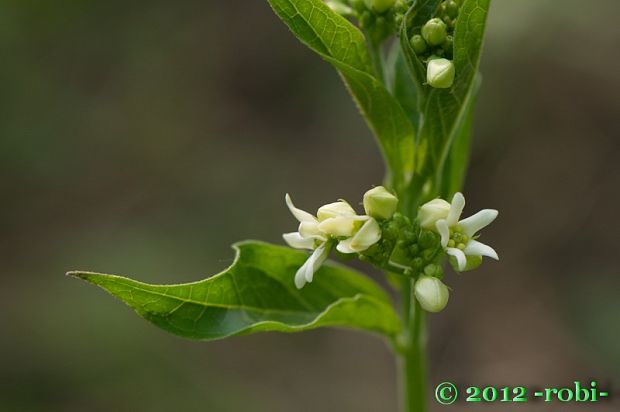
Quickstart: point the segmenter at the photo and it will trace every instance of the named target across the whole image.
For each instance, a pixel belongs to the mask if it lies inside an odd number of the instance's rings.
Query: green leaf
[[[234,263],[226,270],[205,280],[192,283],[173,285],[151,285],[124,277],[87,272],[69,272],[69,274],[99,286],[131,307],[142,317],[169,332],[186,338],[202,340],[212,340],[264,331],[297,332],[327,326],[355,328],[393,337],[397,334],[400,328],[400,321],[383,290],[368,278],[350,269],[331,263],[326,263],[315,275],[314,281],[300,290],[296,289],[293,281],[295,272],[308,257],[306,253],[279,246],[246,240],[233,246],[237,253]]]
[[[415,2],[407,13],[401,32],[401,45],[408,63],[411,75],[418,88],[419,93],[418,106],[423,114],[424,121],[419,133],[419,146],[417,150],[426,152],[418,154],[418,158],[423,160],[416,165],[416,173],[420,174],[411,183],[412,190],[429,182],[432,188],[424,195],[431,198],[439,195],[446,182],[440,181],[452,145],[458,134],[466,133],[461,129],[472,123],[464,121],[471,109],[468,103],[469,97],[474,95],[475,77],[478,69],[486,21],[490,0],[463,0],[454,33],[454,62],[456,73],[454,84],[450,89],[435,89],[425,84],[425,72],[423,63],[418,59],[407,40],[413,34],[419,32],[421,25],[433,16],[435,10],[440,2],[436,0],[423,0]]]
[[[474,86],[470,92],[465,104],[465,113],[457,125],[454,141],[451,146],[444,168],[443,177],[439,177],[438,181],[442,182],[443,186],[440,196],[445,199],[451,199],[454,194],[462,189],[470,156],[471,146],[471,138],[475,106],[480,85],[483,77],[478,73],[474,81]]]
[[[403,190],[413,171],[414,163],[415,131],[406,113],[397,100],[388,91],[381,80],[377,79],[368,51],[366,40],[362,32],[347,20],[334,12],[320,0],[268,0],[275,12],[294,34],[300,40],[338,70],[363,115],[376,137],[387,165],[388,173],[388,183],[399,193]]]
[[[386,71],[388,79],[389,91],[399,102],[407,114],[417,133],[420,122],[420,114],[418,106],[418,91],[416,85],[411,77],[406,59],[399,43],[395,43],[391,48],[386,66]]]

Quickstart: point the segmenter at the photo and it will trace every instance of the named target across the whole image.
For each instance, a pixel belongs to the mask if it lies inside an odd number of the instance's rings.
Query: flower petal
[[[315,248],[314,247],[315,239],[311,238],[305,238],[301,236],[299,232],[293,232],[289,233],[282,234],[284,240],[289,246],[298,249],[307,249],[311,250]]]
[[[457,192],[453,197],[451,204],[449,213],[446,219],[449,227],[456,225],[464,208],[465,204],[465,199],[462,193]]]
[[[439,219],[435,224],[438,233],[440,234],[441,238],[441,244],[443,248],[446,248],[450,237],[450,232],[447,221],[444,219]]]
[[[318,209],[317,214],[318,221],[322,221],[326,219],[341,216],[352,216],[357,215],[355,211],[347,202],[343,200],[339,200],[339,201],[322,206]]]
[[[347,237],[352,236],[358,226],[359,228],[359,223],[356,223],[361,219],[356,219],[356,217],[342,216],[328,218],[319,223],[318,228],[321,232],[330,235],[338,237]]]
[[[292,202],[292,201],[288,192],[285,196],[285,200],[288,207],[291,212],[296,219],[301,222],[315,222],[318,220],[309,213],[300,209],[296,208]]]
[[[466,268],[467,262],[466,256],[464,252],[457,248],[446,248],[446,252],[447,254],[452,256],[456,259],[459,271],[461,271],[465,269]]]
[[[498,215],[498,211],[493,209],[484,209],[467,218],[462,220],[458,223],[461,227],[466,235],[470,237],[474,235],[480,230],[488,225],[495,220]]]
[[[311,222],[306,221],[300,223],[298,231],[302,237],[307,238],[315,239],[323,241],[327,240],[323,233],[319,229],[318,224],[319,223],[315,221]]]
[[[305,272],[305,278],[307,282],[312,282],[314,273],[317,271],[327,258],[329,254],[331,246],[329,248],[327,243],[323,243],[316,249],[307,261],[307,264]]]
[[[336,248],[339,252],[346,254],[356,253],[356,251],[351,248],[351,246],[352,238],[346,238],[348,239],[341,240],[338,244]]]
[[[299,289],[303,288],[303,287],[306,283],[306,279],[305,274],[308,261],[306,261],[297,271],[294,278],[295,286]]]
[[[482,243],[475,240],[470,240],[465,247],[464,252],[466,255],[479,256],[485,256],[490,257],[496,260],[499,260],[498,254],[496,252],[493,248],[487,245]]]
[[[359,252],[363,251],[367,249],[373,245],[381,239],[381,229],[377,221],[373,218],[369,218],[357,232],[352,238],[350,245],[351,248]]]

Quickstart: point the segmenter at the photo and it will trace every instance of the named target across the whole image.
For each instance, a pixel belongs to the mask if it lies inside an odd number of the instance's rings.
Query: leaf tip
[[[93,277],[97,276],[101,276],[101,274],[85,271],[69,271],[64,275],[71,277],[78,278],[90,282]]]

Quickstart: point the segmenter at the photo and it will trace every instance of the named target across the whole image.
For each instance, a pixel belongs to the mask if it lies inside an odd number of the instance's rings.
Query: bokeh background
[[[321,330],[299,335],[263,334],[210,343],[184,341],[156,329],[99,289],[63,275],[69,269],[85,269],[129,275],[150,282],[194,281],[219,271],[231,263],[230,243],[250,237],[280,243],[280,235],[296,225],[284,205],[283,194],[290,191],[299,205],[310,210],[341,196],[355,202],[370,185],[381,183],[383,168],[373,140],[332,68],[298,43],[264,2],[164,1],[49,2],[38,0],[7,0],[0,3],[0,264],[0,411],[397,411],[396,366],[385,344],[375,337],[341,330]],[[597,405],[561,405],[562,410],[619,411],[620,357],[619,124],[620,58],[618,54],[620,5],[615,1],[495,0],[492,7],[482,65],[484,81],[476,116],[474,153],[466,187],[469,213],[486,206],[500,209],[500,218],[484,235],[501,254],[501,263],[488,262],[475,272],[446,277],[453,291],[448,309],[430,318],[431,383],[451,380],[463,385],[547,386],[594,378],[613,392],[612,399]],[[515,406],[491,405],[486,410],[560,410],[559,404],[529,403]],[[476,410],[484,406],[459,403],[449,410]]]

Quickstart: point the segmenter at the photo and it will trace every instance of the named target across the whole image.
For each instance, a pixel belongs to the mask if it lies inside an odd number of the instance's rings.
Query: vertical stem
[[[368,39],[368,46],[370,58],[378,80],[385,84],[384,67],[384,61],[383,54],[381,48],[381,43],[373,41],[371,35],[366,31],[366,35]]]
[[[426,340],[425,313],[413,295],[413,286],[415,281],[413,278],[403,284],[402,299],[403,318],[405,327],[403,335],[403,346],[400,355],[399,364],[400,362],[401,412],[426,412],[426,389],[427,385],[426,378]]]

